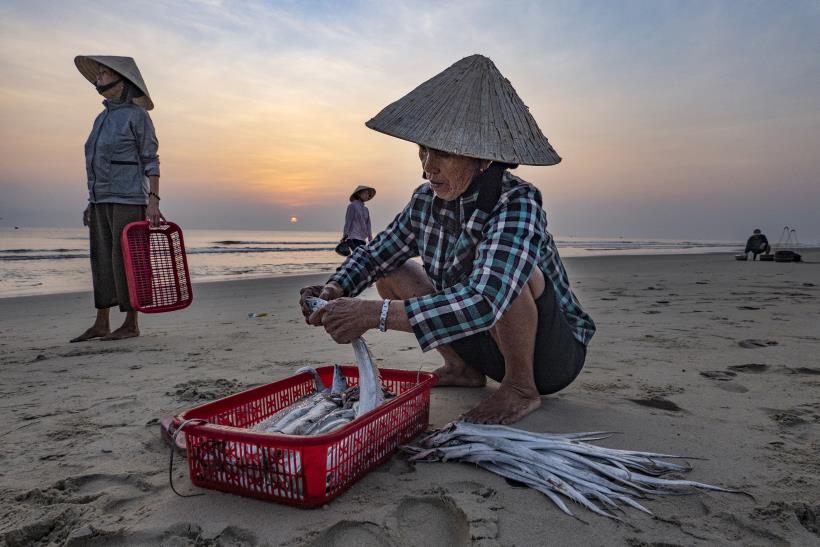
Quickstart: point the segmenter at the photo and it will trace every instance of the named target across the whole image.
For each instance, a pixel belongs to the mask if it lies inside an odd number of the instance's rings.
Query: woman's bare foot
[[[483,387],[486,383],[486,378],[484,374],[466,365],[446,361],[445,365],[437,369],[433,372],[438,378],[437,386]]]
[[[100,339],[103,341],[111,341],[137,337],[140,335],[139,329],[135,327],[130,327],[122,326],[113,332],[109,335]]]
[[[462,419],[467,422],[486,424],[510,424],[518,421],[541,406],[541,396],[532,388],[520,388],[510,383],[502,383],[498,390],[470,411],[464,415]]]
[[[101,327],[94,325],[88,329],[82,334],[70,340],[70,343],[74,343],[79,342],[90,340],[96,338],[102,338],[111,335],[109,327]]]

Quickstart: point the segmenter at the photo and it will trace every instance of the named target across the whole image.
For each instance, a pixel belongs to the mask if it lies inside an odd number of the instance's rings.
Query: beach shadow
[[[770,366],[765,364],[751,363],[746,364],[729,366],[728,369],[732,371],[744,373],[760,373],[768,371],[770,368]]]
[[[769,340],[749,339],[738,341],[738,345],[743,348],[750,349],[772,346],[780,344],[776,341]]]
[[[730,381],[736,376],[736,372],[726,371],[704,371],[699,373],[702,376],[713,380],[724,381]]]
[[[662,410],[676,412],[684,411],[685,410],[670,400],[659,397],[650,397],[652,398],[638,399],[627,399],[639,405]]]

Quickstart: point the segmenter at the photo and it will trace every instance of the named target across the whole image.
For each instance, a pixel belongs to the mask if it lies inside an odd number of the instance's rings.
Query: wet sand
[[[181,459],[175,469],[175,484],[182,492],[206,495],[180,499],[168,488],[168,449],[160,438],[157,420],[206,401],[288,376],[299,366],[353,361],[351,347],[336,345],[320,330],[305,326],[297,308],[298,287],[325,280],[326,275],[213,283],[195,285],[195,303],[185,311],[142,317],[142,337],[118,342],[66,343],[93,321],[89,293],[2,299],[0,303],[0,439],[0,545],[541,545],[818,545],[820,535],[820,250],[803,250],[804,264],[738,262],[726,254],[581,258],[565,260],[578,295],[599,326],[582,375],[563,393],[544,398],[542,407],[518,426],[539,431],[619,431],[602,445],[689,455],[694,469],[686,478],[747,491],[756,498],[712,492],[647,501],[656,518],[628,509],[623,525],[594,515],[574,504],[571,508],[586,524],[562,514],[546,497],[473,467],[459,464],[411,464],[397,454],[323,509],[304,510],[192,487]],[[440,364],[436,353],[423,354],[410,334],[371,332],[366,336],[381,367],[430,371]],[[484,389],[443,388],[432,391],[431,424],[439,427],[475,405],[497,386],[492,382]],[[266,317],[247,319],[248,312],[268,312]],[[113,312],[114,328],[122,316]]]

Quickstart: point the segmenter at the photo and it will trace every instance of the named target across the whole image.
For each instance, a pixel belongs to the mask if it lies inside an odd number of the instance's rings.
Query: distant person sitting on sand
[[[755,229],[752,236],[749,237],[747,241],[744,253],[748,255],[748,253],[752,252],[752,261],[756,260],[759,254],[769,254],[771,250],[769,243],[765,235],[761,233],[761,229]]]
[[[500,388],[464,416],[464,420],[481,423],[514,423],[540,406],[542,394],[554,393],[568,386],[580,374],[595,326],[574,295],[547,224],[539,189],[507,171],[519,165],[555,165],[560,159],[509,82],[488,58],[476,54],[460,61],[389,106],[365,124],[373,129],[417,144],[425,183],[418,187],[395,220],[368,245],[349,256],[324,286],[312,286],[301,289],[302,312],[310,325],[322,325],[337,343],[347,343],[371,329],[413,332],[422,350],[438,349],[445,363],[436,371],[440,385],[481,387],[489,377],[501,383]],[[332,301],[323,309],[312,314],[304,300],[309,295]],[[384,301],[353,298],[374,283]]]
[[[74,62],[81,73],[104,98],[104,111],[97,116],[85,146],[85,152],[88,186],[88,204],[83,213],[83,224],[89,227],[90,251],[96,320],[92,326],[70,342],[78,342],[92,339],[115,340],[139,336],[138,313],[131,306],[119,239],[124,227],[131,222],[149,220],[152,226],[158,226],[162,217],[159,208],[159,170],[158,143],[151,119],[147,112],[154,107],[136,62],[131,57],[99,56],[77,56]],[[111,333],[109,322],[109,308],[117,305],[127,315],[121,327]]]
[[[365,244],[373,239],[369,211],[363,203],[370,200],[376,195],[376,190],[371,187],[360,185],[353,191],[349,199],[350,203],[347,207],[343,232],[342,241],[347,243],[351,252],[360,246]]]

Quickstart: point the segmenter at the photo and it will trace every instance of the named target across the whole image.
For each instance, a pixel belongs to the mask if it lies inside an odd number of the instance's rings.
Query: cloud
[[[790,2],[788,7],[759,3],[684,4],[676,2],[291,2],[170,1],[105,4],[90,2],[5,2],[0,9],[0,116],[0,187],[11,188],[34,220],[54,216],[37,208],[46,195],[81,204],[85,198],[82,147],[101,100],[74,68],[72,58],[80,52],[134,55],[157,105],[152,114],[160,140],[164,204],[189,217],[236,227],[283,227],[292,213],[300,217],[300,226],[333,230],[350,188],[361,182],[379,187],[379,198],[370,209],[383,226],[405,202],[420,181],[414,146],[368,130],[362,124],[380,109],[462,57],[474,53],[488,54],[515,87],[565,161],[555,168],[523,168],[519,171],[543,190],[555,228],[564,233],[615,233],[626,225],[623,219],[644,219],[646,234],[688,235],[693,223],[650,215],[631,203],[685,204],[690,218],[704,213],[690,194],[732,210],[737,195],[752,195],[760,208],[790,190],[820,202],[820,161],[812,150],[820,149],[820,59],[816,54],[820,9],[815,2]],[[613,209],[606,225],[589,232],[588,211]],[[820,240],[819,219],[808,224]]]

